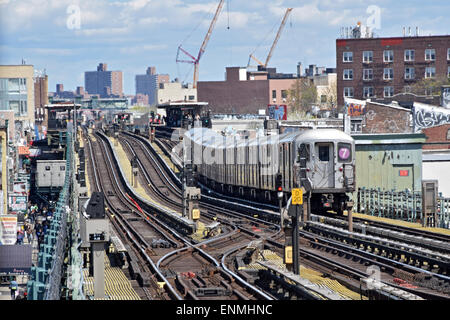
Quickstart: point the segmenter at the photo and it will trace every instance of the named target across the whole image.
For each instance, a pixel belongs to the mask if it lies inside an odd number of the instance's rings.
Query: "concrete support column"
[[[105,275],[104,252],[104,242],[98,243],[92,243],[93,256],[94,286],[94,298],[97,299],[101,298],[105,298]]]

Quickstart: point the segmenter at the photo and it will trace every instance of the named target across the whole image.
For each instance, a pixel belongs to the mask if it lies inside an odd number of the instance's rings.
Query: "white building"
[[[170,102],[181,101],[189,102],[193,102],[197,101],[197,89],[193,88],[192,84],[184,85],[178,82],[173,82],[169,83],[160,83],[159,88],[156,93],[157,103],[158,105]]]

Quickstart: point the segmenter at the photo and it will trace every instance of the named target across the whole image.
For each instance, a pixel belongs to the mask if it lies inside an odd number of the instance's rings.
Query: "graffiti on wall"
[[[434,107],[422,105],[418,105],[414,104],[414,120],[416,131],[419,131],[423,129],[440,125],[445,124],[450,124],[450,110],[445,108]]]
[[[269,119],[282,120],[287,120],[287,105],[268,105],[268,109]]]
[[[346,103],[347,110],[347,114],[351,117],[357,117],[365,115],[366,111],[366,107],[365,104],[362,104],[353,102],[350,102]]]
[[[450,109],[450,87],[442,87],[442,96],[441,94],[442,99],[441,103],[442,107],[449,109]]]

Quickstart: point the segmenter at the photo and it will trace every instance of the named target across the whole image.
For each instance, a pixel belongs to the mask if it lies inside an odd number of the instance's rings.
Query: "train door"
[[[315,151],[316,157],[313,180],[314,187],[318,189],[335,188],[334,172],[335,174],[334,155],[334,148],[333,143],[315,143]]]

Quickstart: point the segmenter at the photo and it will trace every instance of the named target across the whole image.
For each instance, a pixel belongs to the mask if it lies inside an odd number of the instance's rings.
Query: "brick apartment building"
[[[336,40],[337,84],[338,106],[343,106],[345,97],[359,99],[371,99],[375,101],[386,103],[393,100],[402,101],[419,101],[430,104],[439,104],[439,93],[424,90],[423,95],[418,97],[410,94],[411,87],[420,80],[429,78],[440,79],[450,78],[450,36],[413,36],[409,37],[377,38],[353,38]]]

